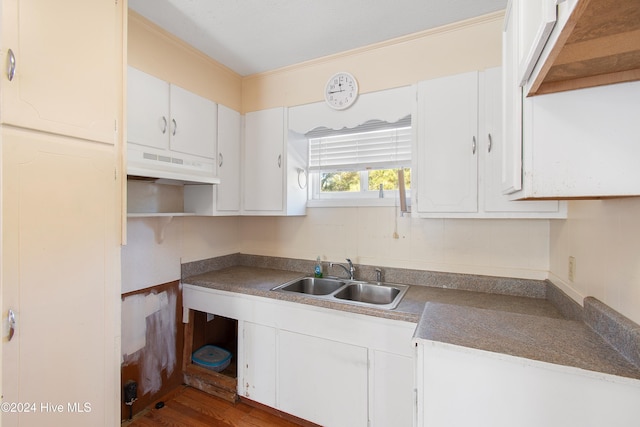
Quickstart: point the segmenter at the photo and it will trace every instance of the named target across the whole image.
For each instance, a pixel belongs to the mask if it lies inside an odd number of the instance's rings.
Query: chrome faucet
[[[383,273],[381,268],[375,268],[376,280],[377,283],[381,283],[383,280]]]
[[[335,266],[338,266],[345,270],[345,271],[349,276],[349,280],[354,280],[355,267],[354,267],[352,262],[351,259],[347,258],[346,260],[348,264],[348,268],[344,265],[339,263],[335,263],[331,262],[329,266],[331,268]]]

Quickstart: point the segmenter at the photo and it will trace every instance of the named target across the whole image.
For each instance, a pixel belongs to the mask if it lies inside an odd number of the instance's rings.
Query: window
[[[309,141],[309,167],[311,182],[311,200],[368,199],[395,199],[398,195],[400,177],[404,176],[406,194],[411,187],[411,157],[412,137],[411,118],[407,117],[395,123],[376,121],[366,123],[356,128],[336,131],[325,129],[313,131],[307,134]]]

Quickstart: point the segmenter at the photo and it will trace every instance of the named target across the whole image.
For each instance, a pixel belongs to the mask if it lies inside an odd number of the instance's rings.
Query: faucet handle
[[[382,275],[383,273],[381,268],[375,268],[376,278],[376,282],[380,283],[384,280],[382,280]]]

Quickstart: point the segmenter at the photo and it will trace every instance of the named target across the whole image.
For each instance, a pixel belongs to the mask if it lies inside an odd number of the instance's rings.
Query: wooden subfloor
[[[163,426],[180,427],[216,427],[220,426],[265,427],[295,427],[299,425],[241,402],[234,404],[213,396],[191,387],[183,386],[164,400],[164,407],[160,409],[155,409],[155,404],[150,408],[138,414],[130,421],[122,422],[121,427],[159,427]]]

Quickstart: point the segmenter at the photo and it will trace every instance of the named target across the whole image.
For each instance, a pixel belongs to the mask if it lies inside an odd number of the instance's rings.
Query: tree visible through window
[[[410,116],[407,117],[394,124],[383,122],[370,122],[355,129],[315,131],[309,136],[309,158],[313,192],[312,197],[317,199],[328,198],[370,198],[384,196],[384,192],[398,191],[398,170],[403,169],[405,180],[405,190],[411,189],[411,157],[412,135]]]
[[[328,193],[335,192],[358,192],[363,191],[361,184],[362,180],[362,174],[366,175],[364,182],[367,182],[366,191],[379,191],[381,184],[384,190],[398,190],[398,169],[381,169],[383,170],[361,171],[333,172],[321,173],[320,184],[320,191]],[[404,168],[405,188],[408,191],[411,187],[411,168]]]

